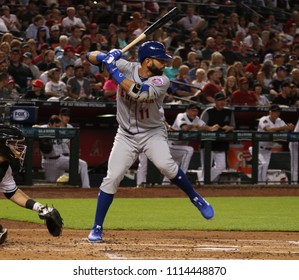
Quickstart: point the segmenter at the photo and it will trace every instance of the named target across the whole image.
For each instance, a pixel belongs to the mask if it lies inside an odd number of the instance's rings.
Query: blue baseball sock
[[[98,196],[96,212],[94,224],[94,228],[95,227],[98,225],[102,227],[103,225],[104,220],[110,206],[113,200],[114,196],[114,194],[109,194],[102,191],[101,191],[99,195]]]
[[[203,201],[203,200],[201,196],[197,193],[191,184],[184,172],[179,168],[177,175],[176,174],[175,178],[171,179],[171,183],[172,182],[185,192],[192,201],[196,196],[202,203]]]

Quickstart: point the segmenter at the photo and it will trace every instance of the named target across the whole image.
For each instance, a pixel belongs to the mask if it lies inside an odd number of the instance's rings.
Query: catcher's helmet
[[[26,148],[26,145],[25,145],[18,143],[25,140],[25,138],[22,131],[17,128],[13,126],[0,124],[0,154],[5,157],[8,161],[11,161],[17,159],[19,160],[22,165],[25,157]]]
[[[165,46],[162,43],[153,41],[149,41],[144,43],[139,47],[138,54],[138,59],[141,64],[143,62],[145,58],[154,58],[164,60],[168,60],[172,58],[170,55],[166,54]]]

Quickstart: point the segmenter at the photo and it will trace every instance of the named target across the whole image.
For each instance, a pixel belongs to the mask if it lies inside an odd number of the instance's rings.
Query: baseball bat
[[[179,8],[175,7],[172,9],[162,17],[160,18],[147,28],[146,28],[142,34],[141,34],[121,50],[123,54],[124,53],[141,41],[147,36],[151,34],[170,20],[177,16],[179,12]],[[92,63],[97,64],[99,63],[96,58],[97,54],[101,53],[98,51],[93,51],[88,54],[88,60]]]

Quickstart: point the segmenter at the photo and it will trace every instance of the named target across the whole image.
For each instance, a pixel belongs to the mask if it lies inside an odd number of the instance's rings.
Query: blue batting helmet
[[[153,41],[147,41],[140,46],[138,52],[138,59],[141,64],[143,62],[145,58],[154,58],[164,60],[168,60],[172,58],[170,55],[166,54],[165,46],[162,43]]]

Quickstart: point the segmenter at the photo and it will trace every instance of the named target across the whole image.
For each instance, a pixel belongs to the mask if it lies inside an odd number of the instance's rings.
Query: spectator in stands
[[[107,50],[109,51],[113,49],[119,49],[118,37],[116,33],[113,33],[109,35],[107,39]]]
[[[31,99],[44,100],[48,99],[44,92],[44,88],[45,86],[42,80],[38,79],[32,81],[32,88],[26,92],[26,94],[21,98],[27,99]]]
[[[246,31],[245,29],[240,26],[239,20],[239,16],[238,14],[233,12],[229,16],[228,23],[228,27],[230,31],[230,34],[229,34],[231,38],[237,37],[237,33],[239,32],[245,35]],[[243,42],[243,39],[242,40]]]
[[[67,89],[66,84],[61,81],[60,80],[60,72],[61,72],[59,68],[52,68],[52,69],[48,71],[48,76],[49,80],[45,85],[45,93],[48,98],[53,98],[49,100],[58,100],[67,96]]]
[[[231,105],[240,105],[253,106],[257,106],[258,104],[258,100],[256,96],[253,91],[249,91],[249,86],[248,79],[244,77],[241,77],[239,80],[239,89],[238,89],[232,93],[231,101]]]
[[[210,60],[211,58],[212,53],[215,51],[215,39],[213,37],[209,37],[206,39],[206,43],[205,46],[202,50],[202,58],[205,60]]]
[[[4,59],[0,60],[0,72],[3,73],[7,73],[8,75],[8,63],[6,58],[2,58]],[[11,78],[13,77],[8,77]]]
[[[224,93],[218,92],[215,96],[215,105],[207,107],[201,114],[200,118],[207,126],[211,126],[215,128],[219,131],[228,132],[233,131],[235,127],[235,119],[233,110],[229,108],[225,107],[226,103],[226,97]],[[211,182],[216,182],[219,176],[226,167],[227,157],[226,159],[226,154],[229,148],[229,141],[212,141],[211,154],[211,166],[204,166],[205,151],[204,147],[206,143],[202,142],[201,147],[201,160],[203,172],[203,177],[200,181],[204,181],[204,169],[211,169],[210,177],[211,175]]]
[[[206,78],[206,71],[202,68],[197,68],[196,73],[196,77],[193,81],[192,79],[192,85],[195,86],[198,90],[202,90],[206,83],[207,83]]]
[[[3,19],[2,18],[1,16],[0,18],[0,32],[3,33],[9,32],[9,31]]]
[[[55,55],[56,59],[57,58],[63,55],[64,53],[64,48],[67,46],[68,42],[68,36],[64,35],[60,35],[59,40],[59,45],[54,49]]]
[[[275,53],[273,56],[273,61],[274,65],[276,68],[280,66],[284,66],[283,65],[285,62],[285,58],[283,54],[281,53]]]
[[[28,43],[29,42],[23,42],[21,45],[21,53],[24,54],[26,52],[30,52],[30,47]]]
[[[231,100],[232,93],[238,89],[237,78],[234,76],[229,76],[225,79],[225,83],[223,88],[225,96],[227,97],[227,103],[230,104]]]
[[[29,47],[28,52],[29,52],[32,54],[33,62],[34,60],[38,55],[38,51],[36,47],[35,40],[31,38],[32,39],[28,39],[26,43],[27,43]]]
[[[91,42],[90,35],[86,35],[88,34],[82,36],[80,44],[75,48],[75,52],[79,54],[83,52],[88,53],[86,52],[90,51],[91,47]]]
[[[0,51],[1,51],[5,54],[5,58],[8,59],[11,49],[10,44],[7,42],[2,42],[0,45]]]
[[[261,67],[261,68],[257,75],[257,81],[260,85],[261,84],[263,90],[263,94],[269,94],[270,92],[270,86],[273,80],[274,75],[275,71],[274,70],[275,68],[272,61],[270,60],[265,60]]]
[[[78,26],[78,27],[83,29],[86,30],[86,26],[85,25],[80,18],[75,16],[76,12],[76,11],[75,7],[68,7],[66,10],[66,18],[65,16],[62,20],[62,24],[63,32],[64,33],[67,35],[71,35],[71,32],[72,26]]]
[[[177,43],[177,48],[174,50],[173,54],[174,56],[178,55],[185,61],[187,60],[187,56],[188,54],[191,50],[191,42],[190,40],[186,40],[185,36],[178,36]]]
[[[20,32],[22,27],[16,15],[10,13],[10,9],[9,6],[5,5],[2,6],[2,11],[3,13],[2,18],[9,32],[16,36],[20,36],[21,34]]]
[[[28,1],[28,5],[27,6],[23,5],[22,7],[22,4],[19,8],[20,13],[17,15],[19,19],[22,26],[22,30],[26,30],[32,22],[32,21],[39,13],[39,8],[38,6],[39,2],[37,1]]]
[[[36,15],[33,20],[33,24],[32,22],[28,27],[25,32],[26,34],[26,39],[31,39],[29,38],[36,39],[37,37],[38,30],[40,27],[44,27],[46,30],[46,39],[49,39],[49,30],[47,26],[45,24],[45,20],[43,16],[39,14],[40,15]]]
[[[38,67],[37,66],[33,64],[32,54],[29,52],[25,52],[23,55],[23,64],[30,68],[31,71],[33,76],[33,79],[38,79],[40,76],[40,71]]]
[[[196,56],[194,60],[194,66],[191,68],[190,69],[188,74],[189,74],[191,80],[195,80],[196,78],[196,73],[197,69],[201,67],[201,63],[202,59],[200,56]],[[204,79],[206,80],[206,75]]]
[[[122,49],[127,46],[127,38],[126,29],[122,28],[119,28],[116,33],[117,33],[118,40],[118,44],[120,48],[121,49]]]
[[[117,84],[113,78],[108,72],[107,74],[107,78],[104,83],[103,88],[103,96],[105,100],[110,101],[116,101],[117,88]]]
[[[176,22],[179,25],[186,31],[190,33],[191,31],[195,31],[200,32],[205,28],[207,23],[206,23],[205,19],[204,19],[195,12],[195,6],[193,5],[188,5],[185,12],[185,16],[184,16]]]
[[[197,55],[197,57],[202,57],[202,53],[201,51],[203,46],[202,44],[202,40],[200,38],[196,37],[196,38],[191,40],[191,47],[190,49],[191,51],[196,53]]]
[[[70,65],[66,66],[65,70],[60,79],[60,80],[66,84],[67,84],[68,79],[74,76],[74,65]]]
[[[219,71],[216,69],[210,69],[207,73],[207,77],[208,81],[202,90],[203,96],[203,102],[206,104],[214,103],[215,101],[214,97],[216,93],[220,92],[222,91],[222,87],[219,81]]]
[[[296,86],[298,89],[299,87],[299,70],[298,68],[294,68],[291,72],[290,74],[291,76],[290,82]]]
[[[176,77],[172,81],[171,85],[171,89],[173,96],[195,100],[197,100],[198,97],[199,99],[200,91],[193,87],[190,87],[191,82],[190,78],[188,74],[189,70],[189,66],[182,64],[179,68],[179,72]]]
[[[100,97],[102,94],[103,88],[103,84],[104,84],[102,80],[100,80],[98,74],[94,74],[92,71],[92,67],[94,66],[85,59],[82,62],[83,67],[84,71],[83,76],[88,79],[90,86],[92,89],[92,93],[91,91],[92,96],[96,97]]]
[[[42,27],[38,27],[37,31],[36,38],[34,38],[36,42],[37,48],[38,49],[40,49],[41,46],[45,44],[48,44],[49,46],[49,41],[50,35],[49,35],[48,39],[46,34],[47,30],[44,26],[40,26]]]
[[[190,51],[187,55],[187,60],[184,62],[183,63],[189,67],[191,70],[195,65],[195,60],[197,57],[197,56],[196,52]]]
[[[130,18],[130,20],[127,25],[127,29],[128,33],[132,33],[139,28],[140,28],[141,23],[142,19],[142,16],[140,12],[133,12]]]
[[[224,77],[226,76],[227,70],[226,64],[223,56],[220,52],[216,51],[211,55],[210,69],[211,68],[220,68],[222,72]]]
[[[171,80],[175,78],[178,75],[179,71],[179,67],[182,65],[183,61],[181,57],[179,56],[173,56],[173,58],[170,66],[166,66],[164,69],[164,75],[165,75]]]
[[[61,11],[57,8],[52,8],[50,12],[49,17],[47,19],[46,24],[50,29],[53,26],[58,26],[60,29],[62,21]]]
[[[58,68],[60,69],[59,63],[57,63],[56,61],[52,63],[49,63],[47,67],[47,71],[42,72],[39,78],[40,79],[44,82],[45,85],[50,79],[48,78],[48,74],[50,70],[54,68]]]
[[[290,85],[290,83],[286,81],[284,81],[281,86],[281,89],[277,96],[273,98],[272,103],[273,104],[283,105],[288,107],[290,106],[294,106],[297,100],[296,96],[293,96]]]
[[[6,87],[9,80],[9,76],[8,73],[2,72],[0,72],[0,100],[10,99],[10,95]]]
[[[71,45],[66,45],[64,49],[63,55],[62,55],[57,58],[59,62],[61,67],[62,67],[62,72],[64,72],[67,65],[75,65],[76,58],[75,54],[75,50],[73,46]]]
[[[28,86],[28,80],[32,80],[33,79],[33,75],[29,67],[28,67],[21,63],[21,54],[20,49],[16,48],[12,48],[11,51],[9,60],[8,71],[9,75],[11,75],[17,85],[21,90],[22,88],[22,93],[25,93]]]
[[[86,14],[86,10],[84,5],[80,4],[76,7],[77,15],[77,17],[81,19],[81,20],[85,26],[86,27],[90,25],[90,21],[88,15]]]
[[[6,87],[9,94],[9,99],[16,100],[18,100],[20,97],[19,93],[15,85],[14,80],[10,79],[7,84]]]
[[[92,96],[92,89],[90,85],[89,80],[83,76],[84,74],[84,69],[83,65],[78,65],[74,67],[74,76],[69,79],[68,78],[67,86],[68,96],[73,99],[78,100],[89,100]]]
[[[244,43],[245,33],[244,35],[243,31],[237,31],[235,35],[232,40],[233,46],[233,51],[235,52],[239,52],[241,47]]]
[[[276,73],[276,74],[270,85],[270,90],[271,98],[273,98],[277,96],[281,89],[283,82],[287,81],[286,80],[286,74],[287,76],[286,68],[283,66],[278,66],[275,71]]]
[[[59,46],[60,42],[59,43],[61,32],[60,34],[60,30],[59,25],[52,25],[50,28],[50,37],[48,41],[48,43],[51,49],[53,50],[57,47]]]
[[[69,37],[68,38],[68,45],[71,45],[75,49],[79,47],[81,43],[82,31],[80,26],[78,25],[72,25],[71,28],[71,33]]]
[[[8,42],[9,44],[9,46],[14,38],[12,34],[13,33],[8,32],[6,33],[4,33],[1,38],[1,43],[4,42]]]
[[[55,54],[53,50],[49,49],[44,52],[44,54],[43,58],[38,64],[37,62],[37,66],[40,72],[41,73],[48,70],[48,65],[55,62]]]
[[[44,59],[45,54],[48,49],[49,51],[49,46],[48,44],[45,44],[41,45],[39,49],[37,51],[38,54],[34,57],[33,58],[33,63],[37,65],[39,63]]]
[[[224,49],[223,49],[219,52],[224,56],[225,62],[228,65],[233,65],[234,63],[237,59],[235,52],[233,50],[233,44],[231,39],[226,39],[224,43]]]
[[[246,73],[251,73],[251,76],[253,80],[255,80],[257,79],[257,75],[261,68],[260,59],[258,53],[254,53],[252,56],[252,60],[246,65],[244,69]]]
[[[169,26],[167,29],[165,39],[164,37],[163,41],[162,41],[165,46],[166,49],[172,48],[176,48],[177,46],[175,38],[177,37],[180,32],[181,31],[177,28],[173,26]]]
[[[292,54],[293,55],[289,55],[288,59],[288,63],[290,66],[290,70],[292,71],[294,69],[298,69],[299,67],[298,59],[296,55]]]
[[[253,87],[253,90],[257,98],[258,102],[258,106],[266,106],[266,107],[270,106],[270,102],[267,97],[263,94],[262,93],[262,86],[258,83],[256,82]]]

